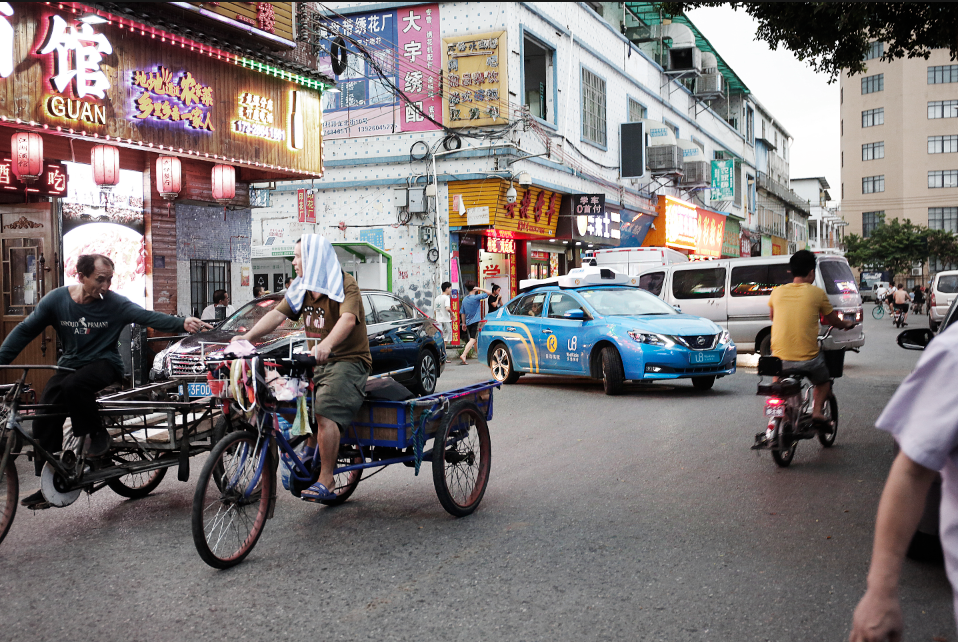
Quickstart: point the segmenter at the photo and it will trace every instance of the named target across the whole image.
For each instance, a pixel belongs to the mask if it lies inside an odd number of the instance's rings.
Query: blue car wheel
[[[502,343],[495,343],[492,349],[489,363],[492,375],[495,380],[507,384],[514,384],[522,374],[514,370],[512,357],[507,347]]]
[[[624,370],[621,358],[617,350],[610,346],[603,348],[600,356],[601,362],[601,368],[604,391],[606,395],[617,395],[621,394],[624,388]]]

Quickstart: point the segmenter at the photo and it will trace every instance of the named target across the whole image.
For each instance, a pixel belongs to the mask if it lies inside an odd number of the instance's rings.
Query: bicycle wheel
[[[884,306],[875,306],[872,311],[872,315],[874,319],[878,320],[883,318],[884,314]]]
[[[478,507],[487,486],[491,461],[490,438],[485,418],[476,405],[471,403],[461,403],[451,406],[436,433],[432,453],[432,466],[434,483],[439,501],[450,514],[459,517],[469,515]]]
[[[817,436],[822,446],[827,447],[831,447],[834,443],[837,435],[839,420],[839,416],[837,400],[834,394],[830,394],[825,404],[824,411],[825,417],[833,422],[833,427],[829,432],[825,433],[820,431]]]
[[[267,440],[259,439],[258,434],[247,432],[236,432],[226,435],[212,451],[203,468],[194,495],[192,513],[192,528],[194,543],[202,559],[211,566],[222,569],[236,565],[248,555],[260,537],[271,508],[275,479],[275,470]]]
[[[0,543],[4,539],[14,519],[18,505],[19,487],[17,469],[13,458],[8,451],[4,442],[4,447],[0,448]]]
[[[167,467],[153,470],[141,472],[133,472],[118,478],[107,480],[107,486],[120,496],[132,499],[142,498],[148,495],[159,486],[166,474]],[[116,452],[111,455],[114,463],[121,466],[125,463],[134,463],[144,461],[155,461],[162,455],[158,453],[147,451],[133,451],[129,452]]]
[[[790,423],[786,418],[776,419],[777,447],[773,447],[772,452],[773,461],[780,467],[785,467],[789,466],[793,459],[796,451],[798,441],[792,438],[791,433],[792,432]]]

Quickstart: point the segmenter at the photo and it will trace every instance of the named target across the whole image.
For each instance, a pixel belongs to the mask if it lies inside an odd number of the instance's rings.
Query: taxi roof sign
[[[519,290],[521,292],[536,287],[552,285],[562,288],[571,288],[600,285],[622,285],[639,287],[639,279],[607,268],[596,266],[586,266],[575,268],[565,275],[546,279],[537,279],[521,280]]]

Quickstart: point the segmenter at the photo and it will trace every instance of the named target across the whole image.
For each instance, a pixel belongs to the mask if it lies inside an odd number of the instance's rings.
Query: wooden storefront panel
[[[514,234],[518,237],[555,237],[562,195],[558,193],[533,186],[524,188],[514,184],[517,192],[516,202],[512,205],[507,203],[505,195],[511,183],[497,179],[462,181],[448,184],[450,226],[469,227],[468,214],[460,215],[453,196],[460,196],[467,211],[472,208],[489,207],[489,227],[501,233]]]

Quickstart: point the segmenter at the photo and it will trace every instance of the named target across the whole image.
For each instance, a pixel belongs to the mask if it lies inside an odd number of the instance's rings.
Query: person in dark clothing
[[[34,338],[52,324],[64,351],[57,364],[75,372],[60,372],[50,379],[41,397],[40,403],[64,405],[68,410],[74,435],[87,438],[82,446],[86,457],[102,456],[110,449],[110,436],[100,421],[96,399],[97,392],[122,377],[123,363],[118,348],[119,335],[127,324],[136,323],[167,332],[194,332],[212,327],[194,317],[182,318],[146,310],[120,295],[110,291],[114,270],[114,263],[103,254],[80,255],[77,261],[77,276],[79,284],[54,289],[41,299],[34,311],[9,334],[0,346],[0,365],[9,365]],[[64,418],[35,419],[33,426],[34,439],[50,454],[62,450],[62,430]],[[21,504],[35,509],[49,507],[40,490],[21,500]],[[39,477],[44,461],[37,457],[36,473]]]
[[[493,284],[491,288],[491,294],[487,300],[488,314],[490,315],[498,310],[502,306],[501,289],[498,284]]]
[[[917,314],[922,314],[925,300],[925,296],[923,287],[919,285],[915,285],[913,291],[913,311]]]

